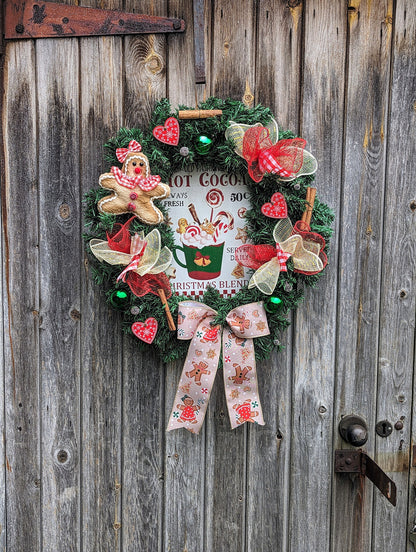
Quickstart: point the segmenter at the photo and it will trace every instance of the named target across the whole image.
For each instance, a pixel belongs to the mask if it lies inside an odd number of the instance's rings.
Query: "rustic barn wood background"
[[[50,39],[8,42],[3,53],[2,129],[3,137],[2,191],[3,327],[0,409],[2,471],[0,487],[0,548],[12,552],[58,551],[175,552],[413,552],[409,537],[416,519],[414,436],[416,218],[416,3],[412,0],[234,0],[205,2],[208,94],[241,99],[248,83],[256,101],[272,108],[280,125],[303,135],[320,163],[316,181],[320,196],[336,211],[330,266],[316,290],[309,290],[285,338],[286,350],[258,367],[267,425],[230,430],[219,377],[201,436],[182,431],[164,433],[181,369],[180,363],[164,366],[152,352],[138,354],[133,339],[122,336],[118,317],[106,306],[104,297],[91,280],[82,241],[82,197],[106,168],[101,145],[121,127],[146,125],[155,101],[167,95],[173,104],[192,105],[205,94],[203,85],[195,86],[192,0],[83,0],[78,4],[184,18],[188,26],[185,34],[69,39]],[[353,413],[363,416],[370,427],[366,450],[399,486],[396,509],[366,480],[333,474],[334,449],[346,447],[337,433],[340,416]],[[383,419],[404,424],[385,439],[374,434],[375,422]]]

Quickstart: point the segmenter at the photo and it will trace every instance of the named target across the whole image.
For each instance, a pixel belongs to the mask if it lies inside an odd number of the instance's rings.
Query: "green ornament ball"
[[[282,301],[279,297],[275,296],[271,296],[266,300],[264,302],[264,306],[267,312],[272,313],[276,313],[280,308]]]
[[[115,290],[110,293],[109,298],[109,302],[113,308],[118,309],[125,309],[129,302],[129,298],[127,292],[123,290]]]
[[[205,155],[208,154],[211,149],[213,144],[213,140],[207,136],[205,135],[199,135],[196,141],[195,148],[197,152],[201,155]]]

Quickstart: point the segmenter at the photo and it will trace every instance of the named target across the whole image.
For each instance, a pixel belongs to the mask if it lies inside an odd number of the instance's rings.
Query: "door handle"
[[[368,430],[366,422],[360,417],[353,415],[347,415],[342,418],[339,424],[339,432],[342,438],[351,445],[357,447],[361,447],[367,442],[368,438]]]

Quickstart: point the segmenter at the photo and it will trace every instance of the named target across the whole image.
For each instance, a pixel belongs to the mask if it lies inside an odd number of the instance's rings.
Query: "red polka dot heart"
[[[158,126],[153,129],[153,136],[159,141],[166,144],[176,146],[179,141],[179,123],[175,117],[171,117],[165,120],[164,126]]]
[[[261,212],[267,217],[280,219],[281,218],[287,218],[288,214],[286,201],[282,193],[277,192],[272,195],[271,199],[271,203],[265,203],[261,208]]]
[[[151,317],[144,322],[136,322],[132,324],[132,331],[135,336],[141,340],[148,344],[152,343],[155,337],[157,332],[158,324],[156,319]]]

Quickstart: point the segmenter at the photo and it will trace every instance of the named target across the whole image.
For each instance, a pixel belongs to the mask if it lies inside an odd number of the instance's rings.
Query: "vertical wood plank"
[[[254,82],[255,72],[256,29],[255,22],[255,2],[251,0],[231,0],[225,4],[220,2],[215,2],[213,12],[212,63],[211,73],[212,89],[214,95],[223,98],[229,97],[240,100],[243,96],[247,80],[251,88],[255,91],[256,83]]]
[[[129,127],[147,127],[155,102],[166,95],[166,38],[164,34],[151,35],[126,36],[124,46],[124,69],[125,73],[124,86],[124,126]],[[167,16],[167,0],[162,0],[156,3],[150,0],[140,2],[140,9],[138,9],[134,0],[125,0],[125,11],[145,13],[149,15],[156,15]]]
[[[350,2],[348,13],[348,50],[347,94],[345,108],[344,178],[341,202],[340,248],[337,335],[337,365],[334,430],[336,448],[340,448],[341,442],[336,431],[341,416],[352,413],[363,416],[370,428],[369,439],[365,448],[371,456],[374,451],[374,429],[375,421],[378,355],[383,216],[385,163],[385,144],[390,68],[391,25],[392,1],[386,0],[381,2],[359,1]],[[338,552],[355,550],[364,552],[371,549],[372,505],[372,485],[357,478],[336,476],[333,495],[333,528],[332,550]]]
[[[81,545],[80,508],[80,459],[82,454],[80,428],[80,336],[79,332],[81,255],[80,234],[81,207],[79,193],[79,80],[78,40],[62,39],[58,49],[53,39],[36,42],[36,53],[39,126],[39,149],[40,271],[41,322],[40,345],[41,380],[42,468],[42,515],[43,549],[58,551],[78,551]]]
[[[196,91],[203,87],[195,85],[195,71],[193,15],[193,3],[185,0],[175,0],[169,2],[169,17],[175,17],[184,19],[186,23],[186,30],[184,33],[172,34],[167,38],[168,58],[167,74],[168,96],[172,106],[185,105],[194,106],[196,102]],[[206,21],[206,31],[207,29],[208,21]]]
[[[0,475],[0,548],[6,549],[7,544],[6,541],[7,537],[6,518],[6,462],[5,439],[6,431],[5,408],[5,397],[6,393],[5,382],[5,351],[4,344],[5,326],[4,328],[5,313],[4,288],[3,283],[5,279],[2,265],[0,287],[0,293],[3,300],[0,309],[2,324],[2,334],[0,338],[0,432],[2,438],[0,442],[0,456],[1,460]],[[5,177],[3,153],[4,149],[0,153],[0,186],[4,188]],[[0,237],[0,255],[3,260],[3,249],[4,231],[2,226]],[[2,129],[1,128],[0,149],[3,145]],[[3,98],[0,96],[0,111],[3,107]],[[0,79],[2,76],[2,60],[0,60]],[[3,91],[1,87],[0,95]]]
[[[105,304],[105,296],[92,280],[86,256],[84,251],[85,270],[82,278],[81,315],[82,403],[82,429],[83,437],[82,480],[83,550],[120,551],[121,497],[121,461],[122,407],[121,403],[122,355],[122,344],[123,340],[118,313]],[[122,39],[118,37],[104,37],[80,40],[81,140],[81,193],[94,187],[98,188],[98,176],[109,169],[103,161],[103,144],[119,130],[122,117]],[[103,7],[115,8],[114,4]]]
[[[164,484],[163,465],[164,443],[164,368],[158,359],[154,351],[150,350],[144,354],[138,353],[134,336],[127,336],[124,341],[123,368],[123,382],[122,441],[123,445],[122,514],[122,552],[134,552],[138,550],[163,550],[163,494]],[[134,37],[126,37],[124,47],[124,105],[123,124],[128,127],[137,127],[146,128],[155,102],[166,95],[166,35],[143,35]],[[138,11],[152,15],[167,15],[166,1],[158,2],[149,1],[141,2],[139,10],[135,2],[129,0],[125,5],[126,11]],[[143,152],[148,155],[152,152]]]
[[[0,338],[0,430],[2,437],[0,444],[0,456],[1,460],[0,475],[0,547],[6,549],[6,541],[7,537],[6,526],[6,466],[5,443],[6,428],[5,411],[5,395],[6,391],[5,384],[5,360],[4,337],[5,332],[4,321],[4,285],[5,277],[2,262],[1,271],[0,292],[2,300],[1,310],[2,330],[2,334]],[[4,194],[6,173],[5,175],[5,163],[4,132],[3,125],[0,126],[0,199]],[[5,101],[4,92],[4,44],[1,40],[0,45],[0,112],[3,113]],[[3,252],[4,230],[2,223],[0,237],[0,258],[4,259]],[[0,12],[0,29],[3,33],[3,14]]]
[[[4,345],[5,421],[6,425],[2,440],[5,444],[7,540],[2,531],[2,538],[7,548],[14,551],[29,549],[35,551],[41,550],[40,467],[39,440],[39,291],[37,145],[36,96],[33,84],[36,80],[34,69],[34,47],[32,42],[8,44],[4,64],[3,132],[5,164],[5,178],[2,184],[3,265]]]
[[[204,532],[206,523],[205,480],[205,428],[203,428],[198,436],[181,429],[166,433],[165,470],[165,524],[164,550],[186,550],[190,552],[203,552]],[[167,421],[174,403],[175,395],[183,365],[183,361],[169,363],[166,368],[165,419]]]
[[[290,536],[289,550],[329,550],[331,528],[330,524],[331,484],[333,469],[332,457],[333,399],[335,356],[335,336],[333,329],[336,323],[337,307],[337,258],[338,246],[336,237],[331,243],[330,267],[314,289],[305,289],[305,301],[295,314],[293,358],[291,473],[289,532]],[[304,43],[300,133],[308,142],[308,146],[319,161],[315,184],[319,198],[337,210],[340,203],[340,187],[342,167],[342,140],[343,124],[345,48],[346,40],[345,7],[340,3],[312,1],[304,5]]]
[[[416,59],[414,53],[414,42],[416,34],[416,7],[414,3],[398,0],[395,10],[395,22],[393,27],[392,13],[389,32],[393,32],[393,50],[390,109],[389,113],[386,187],[384,207],[384,219],[381,290],[380,295],[380,340],[378,364],[377,420],[389,420],[393,426],[398,422],[403,422],[403,430],[393,429],[393,433],[387,438],[376,437],[376,461],[389,474],[398,487],[398,499],[396,509],[376,490],[374,496],[374,523],[373,552],[383,552],[390,549],[411,550],[412,546],[408,541],[407,518],[408,506],[412,530],[416,513],[413,484],[414,474],[409,484],[409,469],[411,457],[413,400],[412,393],[412,383],[414,362],[415,325],[416,237],[415,210],[416,191],[413,176],[416,169],[416,148],[414,139],[416,128],[415,99],[416,79]],[[405,499],[409,495],[410,503]]]
[[[247,435],[249,431],[247,424],[232,431],[230,427],[223,383],[223,373],[221,369],[217,376],[208,411],[206,427],[206,550],[225,550],[239,552],[247,550],[246,528],[247,502]],[[255,37],[256,21],[255,4],[252,0],[234,1],[225,4],[214,2],[211,68],[212,88],[214,95],[225,98],[230,97],[242,100],[247,81],[254,89],[255,65]]]
[[[289,488],[291,428],[292,333],[292,326],[280,339],[285,348],[266,362],[262,362],[258,368],[259,386],[267,425],[250,432],[249,439],[248,474],[247,537],[247,550],[287,550],[288,541]],[[302,4],[290,10],[284,2],[270,1],[258,3],[256,54],[256,88],[255,101],[271,108],[281,128],[288,128],[296,132],[298,128],[301,56]],[[270,46],[270,37],[273,37],[274,45]],[[285,47],[289,42],[290,48]]]
[[[303,2],[288,2],[284,0],[264,0],[258,4],[257,34],[256,47],[256,100],[272,109],[281,128],[297,131],[299,120],[299,109],[301,94],[300,84],[301,72],[301,58],[303,18],[302,20]],[[289,4],[295,4],[292,8]]]
[[[166,433],[165,470],[164,550],[186,550],[190,552],[202,552],[204,548],[204,534],[206,522],[205,481],[205,427],[198,436],[184,430],[178,430]],[[196,102],[195,94],[197,90],[201,100],[201,86],[196,87],[194,81],[193,11],[191,2],[180,0],[169,1],[169,16],[184,18],[188,29],[184,34],[173,35],[168,38],[168,97],[173,107],[181,104],[193,106]],[[165,400],[165,420],[168,420],[173,405],[177,387],[182,369],[183,361],[169,363],[166,367]]]

